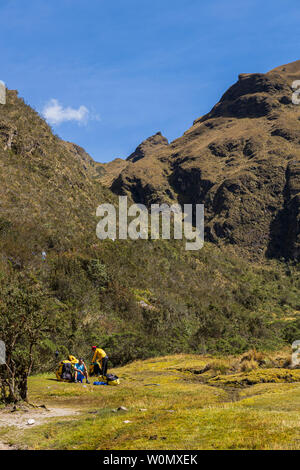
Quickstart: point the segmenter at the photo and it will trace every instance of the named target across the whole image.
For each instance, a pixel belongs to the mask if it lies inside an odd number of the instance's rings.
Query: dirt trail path
[[[27,408],[19,411],[13,411],[10,409],[0,410],[0,428],[13,426],[19,429],[24,429],[33,427],[42,424],[50,418],[71,416],[79,413],[79,411],[68,408],[52,408],[48,409],[44,408]],[[0,439],[0,450],[15,450],[16,447],[7,445],[2,441]],[[28,423],[30,419],[34,419],[34,424],[30,425]]]
[[[67,408],[52,408],[50,409],[31,409],[24,411],[18,411],[4,410],[0,412],[0,427],[15,426],[20,429],[23,429],[41,424],[48,418],[69,416],[74,415],[78,413],[78,411]],[[35,422],[32,426],[28,425],[28,420],[34,418]]]
[[[0,451],[7,450],[17,450],[17,447],[13,446],[6,445],[6,444],[0,441]]]

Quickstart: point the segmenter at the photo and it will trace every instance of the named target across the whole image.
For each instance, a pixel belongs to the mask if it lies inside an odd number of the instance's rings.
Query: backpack
[[[118,376],[117,376],[113,374],[107,374],[105,377],[108,385],[118,385],[120,384],[120,380],[119,380]]]
[[[58,368],[55,373],[57,378],[57,380],[62,381],[72,382],[73,380],[73,365],[69,360],[65,360],[60,362]]]
[[[73,368],[71,363],[63,363],[61,375],[61,380],[72,381],[73,379]]]

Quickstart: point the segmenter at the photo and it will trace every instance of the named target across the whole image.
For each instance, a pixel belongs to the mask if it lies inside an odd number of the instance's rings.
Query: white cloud
[[[42,112],[43,117],[51,124],[58,125],[64,122],[69,121],[76,121],[80,124],[86,124],[90,116],[89,110],[85,106],[81,105],[78,109],[76,109],[69,107],[65,107],[65,108],[61,105],[57,99],[51,99],[45,106]]]

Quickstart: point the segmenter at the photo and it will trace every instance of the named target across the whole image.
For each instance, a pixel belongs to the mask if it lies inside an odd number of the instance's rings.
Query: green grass
[[[260,383],[242,388],[235,382],[222,382],[222,386],[217,386],[202,378],[202,374],[196,374],[186,370],[199,370],[206,364],[215,362],[213,358],[206,356],[177,355],[135,362],[113,371],[121,377],[121,385],[114,387],[83,386],[79,384],[69,384],[53,381],[50,375],[35,376],[30,379],[30,400],[38,404],[44,403],[49,407],[62,407],[80,410],[80,414],[61,418],[50,419],[47,423],[21,432],[16,430],[5,430],[2,440],[32,449],[215,449],[300,449],[300,425],[299,421],[300,401],[300,371],[292,371],[298,376],[299,382],[287,383],[285,374],[277,372],[277,383]],[[258,375],[275,374],[274,369],[261,369],[253,371]],[[229,357],[222,360],[228,363],[228,368],[241,358]],[[125,406],[129,411],[112,411],[120,406]],[[247,376],[249,371],[238,375]]]

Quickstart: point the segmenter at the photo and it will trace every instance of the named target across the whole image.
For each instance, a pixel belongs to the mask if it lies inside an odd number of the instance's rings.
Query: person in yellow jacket
[[[106,376],[107,372],[108,361],[108,357],[103,349],[92,346],[92,351],[94,352],[92,362],[94,365],[94,372],[97,376],[99,373],[99,375]]]

